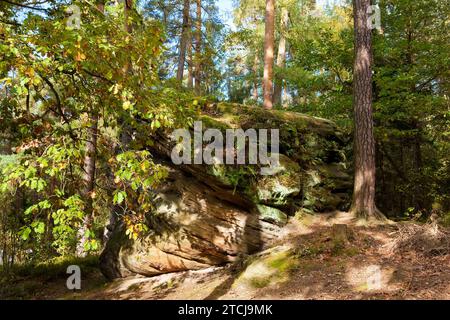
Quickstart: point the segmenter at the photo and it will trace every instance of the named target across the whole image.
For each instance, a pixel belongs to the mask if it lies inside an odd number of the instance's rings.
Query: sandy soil
[[[264,252],[248,257],[245,261],[221,267],[212,267],[207,269],[169,274],[149,278],[137,276],[117,280],[108,284],[98,272],[91,273],[82,283],[82,291],[69,293],[65,287],[65,279],[60,279],[40,284],[42,289],[29,298],[38,299],[291,299],[450,299],[450,255],[448,251],[440,251],[434,254],[425,254],[423,250],[405,249],[393,250],[399,235],[399,224],[389,224],[365,226],[356,224],[344,213],[337,212],[329,215],[306,216],[300,220],[292,219],[281,238]]]

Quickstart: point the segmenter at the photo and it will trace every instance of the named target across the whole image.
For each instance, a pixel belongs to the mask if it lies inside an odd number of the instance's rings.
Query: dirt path
[[[68,293],[62,280],[45,284],[46,288],[33,298],[42,299],[56,298],[69,299],[276,299],[450,299],[450,255],[448,251],[425,255],[423,250],[402,249],[394,250],[392,245],[398,243],[400,225],[358,226],[351,222],[346,214],[338,213],[330,215],[309,216],[291,221],[282,238],[270,248],[261,253],[248,257],[244,263],[165,275],[149,278],[137,276],[106,283],[99,273],[90,274],[84,281],[82,292]]]

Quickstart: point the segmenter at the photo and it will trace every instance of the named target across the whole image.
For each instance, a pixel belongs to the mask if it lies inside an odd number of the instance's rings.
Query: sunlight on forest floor
[[[64,279],[45,281],[45,290],[38,290],[29,298],[38,299],[56,298],[61,299],[450,299],[450,256],[447,252],[443,254],[427,255],[423,252],[406,249],[399,254],[390,254],[390,247],[398,235],[398,226],[389,224],[371,227],[360,227],[348,221],[348,215],[340,211],[331,214],[315,215],[303,215],[292,218],[281,239],[277,240],[270,248],[248,257],[243,261],[222,267],[213,267],[200,270],[166,274],[153,277],[134,276],[107,283],[98,271],[89,273],[83,281],[82,291],[69,293],[64,288]],[[39,280],[34,279],[34,286],[38,288]]]

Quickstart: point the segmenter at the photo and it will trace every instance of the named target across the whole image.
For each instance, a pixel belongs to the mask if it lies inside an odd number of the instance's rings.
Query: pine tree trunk
[[[273,73],[274,51],[274,32],[275,4],[275,0],[266,0],[265,28],[264,49],[264,64],[263,87],[263,93],[264,101],[263,105],[265,109],[272,109],[273,105],[272,94],[273,96]]]
[[[189,27],[189,20],[190,4],[190,0],[184,0],[183,9],[183,21],[181,37],[180,44],[179,53],[179,57],[177,73],[177,79],[180,84],[182,83],[185,64],[186,56],[186,49],[189,35],[188,31]]]
[[[259,83],[259,71],[258,73],[260,61],[259,50],[258,50],[260,42],[259,42],[257,38],[254,43],[254,55],[255,53],[252,70],[254,78],[253,79],[252,97],[255,102],[256,104],[257,102],[259,97],[258,93]],[[255,13],[253,17],[253,21],[255,29],[256,29],[258,25],[259,19],[256,13]]]
[[[258,100],[258,73],[259,59],[258,52],[255,48],[255,53],[253,67],[253,74],[254,78],[253,81],[252,96],[254,101],[257,102]]]
[[[281,14],[280,37],[278,49],[276,65],[277,65],[278,69],[282,69],[285,67],[286,55],[286,36],[285,34],[287,30],[288,24],[288,18],[289,18],[287,9],[283,6]],[[280,73],[275,78],[273,101],[274,105],[282,105],[283,78]]]
[[[194,82],[193,65],[192,45],[192,31],[190,30],[189,32],[187,48],[188,54],[188,81],[187,85],[189,89],[192,89],[193,87]]]
[[[201,49],[202,29],[201,31],[202,23],[202,16],[201,18],[202,11],[201,4],[201,0],[196,0],[197,7],[196,10],[196,42],[195,65],[195,85],[194,89],[196,94],[199,95],[201,94]]]
[[[354,37],[355,55],[353,75],[354,90],[353,95],[355,131],[354,142],[354,166],[355,171],[353,201],[351,211],[356,217],[365,219],[374,218],[382,218],[383,216],[378,210],[375,205],[375,143],[373,131],[372,100],[372,56],[371,31],[367,24],[368,18],[367,10],[370,4],[370,0],[353,0],[354,18]]]
[[[421,191],[422,188],[418,182],[422,175],[422,160],[421,143],[422,139],[420,133],[420,128],[416,123],[416,127],[418,131],[414,138],[413,146],[414,154],[414,167],[417,177],[414,189],[415,189],[414,198],[415,206],[418,211],[425,209],[425,204],[423,194]]]

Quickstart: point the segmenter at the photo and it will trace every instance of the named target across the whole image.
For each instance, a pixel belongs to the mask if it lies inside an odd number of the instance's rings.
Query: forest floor
[[[243,261],[225,266],[150,277],[134,276],[107,283],[97,268],[89,268],[87,272],[82,272],[82,289],[71,293],[66,287],[66,275],[62,274],[52,277],[48,275],[15,277],[8,285],[8,290],[0,289],[0,298],[49,299],[450,299],[450,232],[431,225],[420,225],[409,222],[364,226],[354,222],[343,212],[310,216],[291,219],[281,238],[269,248],[262,252],[248,257]]]

